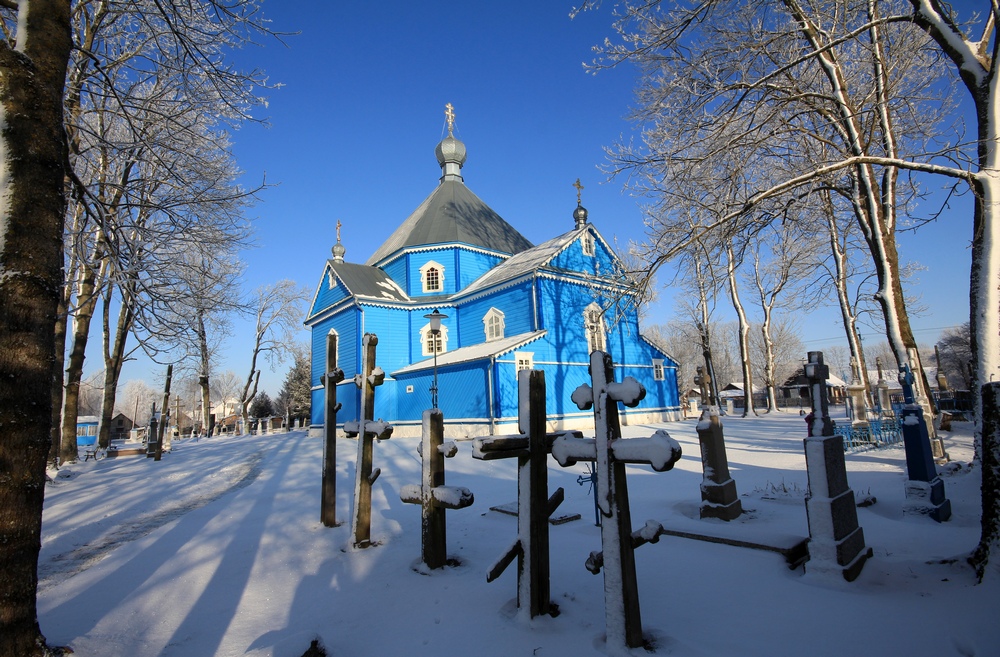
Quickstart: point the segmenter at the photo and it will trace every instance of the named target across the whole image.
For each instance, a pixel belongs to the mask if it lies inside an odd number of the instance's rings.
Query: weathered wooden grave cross
[[[475,459],[490,460],[516,457],[518,461],[518,529],[517,536],[510,548],[496,561],[487,573],[487,581],[491,582],[498,578],[516,557],[518,562],[517,606],[521,609],[528,609],[530,617],[546,614],[556,615],[558,608],[550,601],[548,518],[563,501],[564,491],[559,487],[550,499],[548,492],[546,458],[556,434],[546,435],[546,408],[544,371],[538,370],[522,370],[518,375],[519,401],[519,434],[475,439],[473,455]]]
[[[375,400],[375,387],[383,383],[385,376],[383,370],[375,365],[376,348],[378,341],[376,334],[367,333],[362,337],[363,355],[361,372],[355,375],[354,382],[361,390],[361,403],[358,420],[344,423],[344,432],[348,437],[358,436],[358,454],[356,466],[356,480],[352,532],[354,536],[354,546],[361,548],[370,546],[371,504],[371,489],[381,470],[377,468],[373,469],[373,458],[372,451],[373,439],[383,440],[390,437],[394,427],[381,420],[373,420]]]
[[[601,527],[603,551],[591,553],[585,567],[596,575],[604,567],[607,642],[609,646],[639,647],[643,644],[634,555],[634,547],[658,540],[662,527],[651,520],[638,532],[632,532],[625,468],[626,463],[649,464],[656,472],[670,470],[681,457],[681,447],[662,429],[649,438],[622,439],[617,404],[635,407],[645,397],[645,388],[632,377],[627,377],[620,383],[614,382],[612,357],[604,352],[596,351],[591,354],[590,371],[593,385],[583,384],[573,392],[571,399],[582,410],[594,409],[595,439],[578,439],[564,436],[556,439],[551,452],[561,466],[568,467],[579,461],[596,461],[598,505],[604,518]]]
[[[338,525],[336,518],[336,431],[337,413],[342,406],[337,401],[337,384],[345,379],[343,371],[337,365],[337,344],[338,336],[332,328],[327,337],[326,350],[326,372],[322,375],[320,380],[325,392],[324,421],[324,456],[322,472],[321,521],[326,527],[334,527]]]
[[[424,410],[422,421],[422,436],[420,448],[422,460],[422,481],[420,485],[406,485],[400,488],[400,500],[406,503],[420,504],[422,508],[422,561],[431,569],[442,568],[447,562],[445,509],[463,509],[474,503],[474,495],[465,487],[445,486],[444,458],[454,457],[458,450],[454,442],[443,443],[443,415],[439,408]]]

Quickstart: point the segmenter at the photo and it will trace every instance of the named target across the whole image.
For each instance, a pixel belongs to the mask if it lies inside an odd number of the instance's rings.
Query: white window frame
[[[515,352],[514,354],[516,373],[525,370],[530,370],[534,369],[533,356],[533,352]]]
[[[419,268],[422,292],[427,293],[434,292],[443,293],[444,289],[445,275],[444,277],[445,268],[439,263],[433,261],[429,261]],[[432,268],[437,270],[438,276],[438,287],[431,289],[428,285],[428,273]]]
[[[653,375],[653,379],[657,381],[661,381],[665,380],[664,359],[652,359]]]
[[[492,306],[483,318],[485,338],[486,342],[499,340],[505,338],[505,313]],[[498,329],[494,330],[491,336],[491,329]]]
[[[584,325],[584,331],[588,346],[588,354],[598,351],[606,351],[606,331],[603,317],[604,313],[603,309],[595,302],[589,305],[585,308],[583,313]]]
[[[587,230],[581,238],[581,243],[583,255],[593,257],[595,254],[595,241],[593,235]]]
[[[420,329],[420,336],[421,352],[423,356],[433,356],[433,351],[429,347],[429,343],[431,338],[431,334],[430,322]],[[438,354],[447,352],[448,334],[448,328],[442,324],[440,334],[437,339]]]

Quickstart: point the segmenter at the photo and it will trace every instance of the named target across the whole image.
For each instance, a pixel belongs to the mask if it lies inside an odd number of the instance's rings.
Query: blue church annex
[[[311,328],[312,432],[322,433],[324,397],[320,379],[325,367],[327,335],[332,331],[338,335],[337,361],[346,378],[338,387],[338,425],[357,418],[361,393],[352,380],[361,365],[361,337],[367,332],[378,335],[377,364],[387,374],[383,385],[377,388],[375,416],[394,424],[394,435],[419,435],[422,412],[431,406],[434,354],[437,349],[439,405],[444,415],[446,436],[459,437],[516,432],[518,406],[517,371],[524,368],[545,370],[549,429],[593,428],[592,411],[580,411],[569,398],[574,389],[588,380],[589,353],[597,348],[612,354],[618,380],[631,375],[647,388],[646,398],[635,408],[622,410],[623,423],[675,420],[682,416],[674,361],[639,334],[637,314],[627,289],[612,275],[619,269],[616,256],[577,202],[574,229],[535,247],[465,186],[461,171],[466,159],[466,146],[453,136],[453,115],[448,107],[448,136],[437,145],[436,154],[442,173],[439,185],[363,264],[346,263],[339,233],[304,323]],[[437,310],[447,316],[435,337],[425,316]]]

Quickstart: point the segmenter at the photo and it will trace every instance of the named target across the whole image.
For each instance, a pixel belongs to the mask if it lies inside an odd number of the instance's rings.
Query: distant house
[[[118,413],[111,419],[110,436],[110,440],[127,440],[134,426],[134,421],[122,413]]]
[[[778,388],[779,396],[785,406],[792,406],[797,404],[802,407],[811,407],[810,386],[803,369],[799,369],[783,383]],[[829,404],[840,404],[845,403],[847,383],[838,376],[830,374],[826,382]]]
[[[77,421],[77,442],[78,446],[87,446],[95,444],[97,437],[99,422],[98,416],[78,416]]]

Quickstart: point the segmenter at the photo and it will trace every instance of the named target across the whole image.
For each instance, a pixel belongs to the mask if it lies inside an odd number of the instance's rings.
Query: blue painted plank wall
[[[346,289],[340,281],[334,277],[330,275],[331,271],[328,265],[318,286],[313,305],[308,315],[312,315],[324,309],[345,298],[348,294]],[[330,284],[331,280],[334,282],[332,289]]]
[[[507,337],[532,331],[533,314],[530,283],[526,282],[500,291],[494,294],[462,304],[459,309],[459,330],[462,347],[485,342],[485,330],[483,319],[492,306],[504,313],[505,333]]]
[[[483,253],[461,249],[457,253],[459,267],[458,286],[459,291],[466,287],[502,261],[500,257],[490,255]]]

